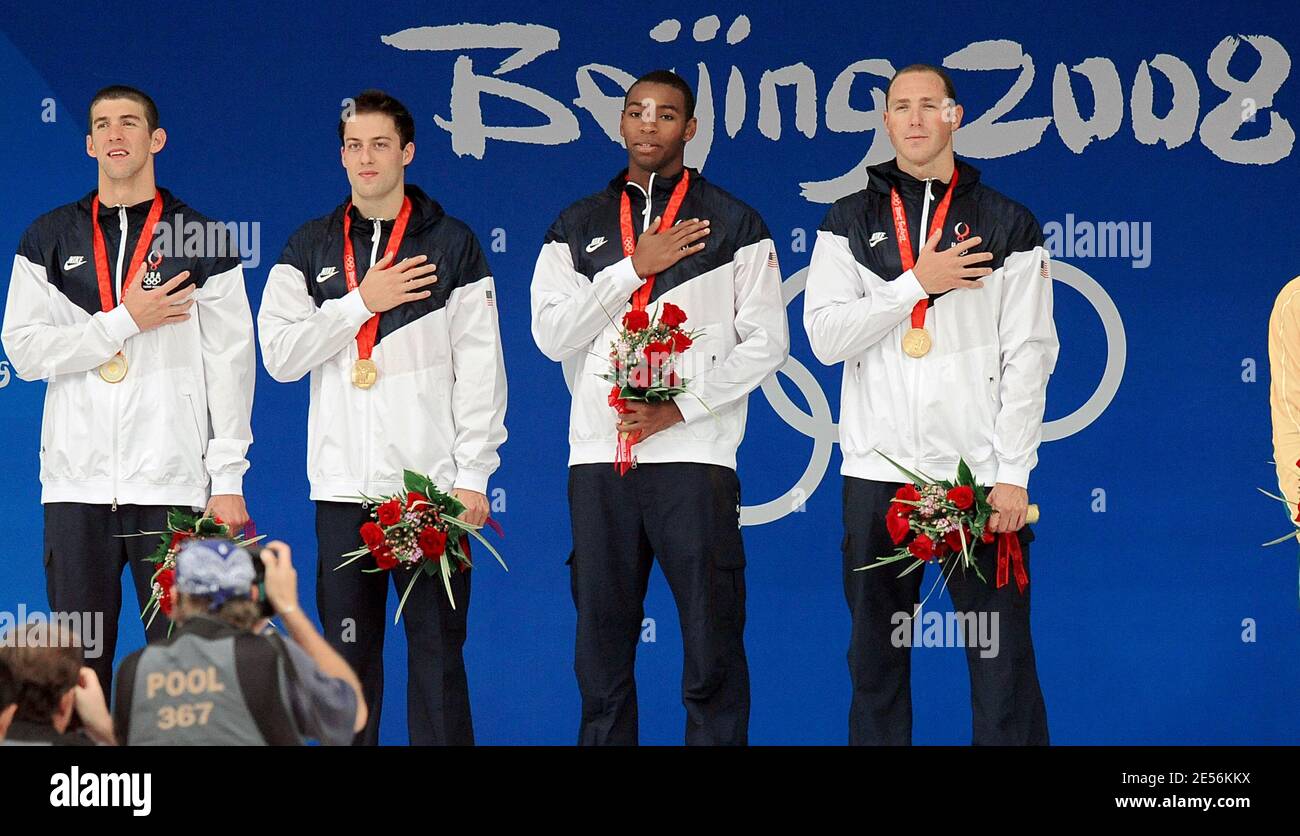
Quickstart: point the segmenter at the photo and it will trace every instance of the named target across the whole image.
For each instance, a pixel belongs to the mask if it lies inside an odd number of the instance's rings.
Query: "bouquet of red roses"
[[[628,401],[667,402],[686,392],[688,381],[677,371],[677,361],[699,335],[698,331],[689,332],[680,327],[688,318],[682,309],[670,303],[664,303],[655,320],[644,310],[634,309],[624,315],[620,332],[611,345],[609,356],[612,368],[601,378],[613,384],[608,399],[609,405],[620,415],[628,413]],[[621,476],[635,464],[631,448],[639,440],[640,432],[620,433],[615,465]]]
[[[148,615],[145,627],[149,627],[160,610],[166,616],[170,616],[172,611],[171,591],[175,578],[176,557],[184,543],[191,539],[215,538],[232,539],[229,527],[218,517],[202,516],[186,509],[172,507],[168,511],[167,530],[163,532],[141,532],[136,535],[121,535],[126,536],[161,536],[158,548],[146,560],[157,565],[151,579],[152,594],[141,613],[142,620]],[[242,548],[262,540],[263,536],[255,536],[242,540],[234,540]]]
[[[981,581],[986,581],[974,557],[974,544],[998,542],[997,587],[1005,586],[1014,572],[1018,588],[1022,594],[1028,582],[1018,536],[1013,532],[1003,532],[1000,537],[988,530],[988,521],[994,512],[984,488],[978,484],[964,459],[960,460],[956,480],[941,481],[915,474],[881,453],[880,455],[900,470],[912,482],[898,489],[886,515],[886,527],[892,540],[898,547],[894,554],[877,558],[875,562],[854,571],[862,571],[903,561],[912,561],[898,576],[900,577],[934,560],[942,565],[951,560],[952,568],[972,569]],[[1037,505],[1030,505],[1028,519],[1031,523],[1037,521]]]
[[[427,476],[404,470],[404,492],[392,496],[376,499],[363,496],[353,497],[373,506],[372,519],[361,526],[360,533],[364,546],[342,556],[349,559],[335,568],[340,569],[367,555],[373,556],[376,566],[362,571],[368,573],[388,571],[401,567],[412,573],[397,609],[395,623],[399,620],[406,600],[420,575],[440,574],[453,609],[455,604],[450,582],[452,569],[464,572],[472,567],[468,537],[475,537],[509,571],[502,557],[480,533],[481,528],[460,519],[466,508],[458,499],[439,490]],[[490,518],[485,523],[501,536],[505,536],[499,524]]]

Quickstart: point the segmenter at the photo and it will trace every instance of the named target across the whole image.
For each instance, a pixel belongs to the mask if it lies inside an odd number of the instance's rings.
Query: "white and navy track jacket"
[[[938,246],[944,249],[969,236],[984,239],[975,249],[994,254],[982,288],[954,290],[932,297],[925,324],[934,339],[930,353],[914,360],[900,348],[914,304],[928,296],[911,270],[903,272],[890,206],[890,187],[899,189],[915,254],[928,236],[930,218],[948,186],[939,180],[917,180],[899,169],[895,160],[870,168],[868,187],[834,203],[818,232],[806,285],[804,323],[815,355],[825,364],[844,363],[839,429],[845,476],[899,483],[907,479],[875,450],[939,480],[954,478],[959,458],[965,458],[981,484],[1005,483],[1025,487],[1037,460],[1048,380],[1060,350],[1053,320],[1049,255],[1038,223],[1026,208],[980,183],[978,170],[958,160],[959,178]]]
[[[670,302],[683,309],[688,318],[684,328],[704,331],[686,352],[679,370],[688,380],[688,393],[674,399],[685,420],[636,444],[635,455],[641,463],[690,461],[736,468],[736,451],[744,435],[748,395],[788,357],[788,329],[774,242],[758,213],[691,170],[689,187],[676,219],[707,219],[712,223],[702,251],[684,258],[657,276],[648,309],[653,316],[657,303]],[[662,214],[678,178],[650,177],[648,193],[622,172],[603,190],[568,207],[551,226],[535,268],[531,292],[532,334],[545,356],[561,363],[572,395],[569,465],[614,462],[617,440],[617,415],[607,403],[611,385],[599,376],[609,369],[609,351],[634,292],[644,284],[621,249],[620,195],[627,190],[638,235]]]
[[[95,267],[91,219],[93,193],[39,217],[24,234],[15,257],[4,316],[3,346],[20,379],[47,381],[40,454],[42,502],[204,506],[210,494],[240,494],[252,437],[250,421],[255,377],[255,354],[252,321],[236,246],[226,229],[207,220],[168,192],[160,189],[164,205],[151,255],[163,257],[144,277],[145,286],[155,286],[188,269],[195,303],[189,320],[141,332],[121,300],[121,287],[153,199],[133,206],[100,206],[98,221],[105,237],[115,308],[103,313]],[[130,367],[124,381],[111,385],[100,378],[97,368],[122,350]]]
[[[371,315],[357,290],[348,291],[343,266],[343,203],[327,216],[308,222],[291,237],[278,263],[270,271],[258,317],[259,337],[267,370],[278,381],[291,383],[310,373],[307,466],[312,500],[344,501],[359,494],[375,497],[401,491],[404,468],[429,475],[442,491],[460,487],[486,494],[489,477],[499,467],[498,447],[506,440],[505,417],[507,389],[493,278],[474,233],[416,186],[406,185],[413,210],[395,261],[425,254],[439,277],[427,299],[405,303],[381,315],[372,359],[380,370],[375,386],[365,391],[351,385],[351,369],[358,356],[356,334]],[[366,219],[353,207],[351,233],[359,281],[385,251],[394,221]]]

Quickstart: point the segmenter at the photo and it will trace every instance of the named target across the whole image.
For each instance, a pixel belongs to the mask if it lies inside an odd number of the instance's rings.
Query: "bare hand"
[[[417,255],[393,264],[395,256],[386,254],[368,270],[359,287],[363,301],[372,314],[388,311],[404,303],[425,299],[431,295],[431,291],[421,289],[438,282],[438,277],[434,273],[436,265],[423,263],[428,260],[426,255]]]
[[[935,232],[926,242],[919,255],[913,271],[919,283],[931,295],[958,288],[967,289],[981,288],[984,284],[977,279],[992,273],[992,268],[974,266],[979,263],[991,260],[994,256],[988,252],[969,253],[971,249],[982,241],[982,237],[976,236],[943,251],[936,250],[942,230]]]
[[[260,556],[266,568],[265,577],[265,589],[268,600],[277,614],[283,614],[298,609],[297,576],[291,560],[291,548],[283,541],[274,541],[267,544]]]
[[[702,250],[706,244],[700,240],[709,234],[709,221],[694,219],[682,222],[663,232],[657,232],[661,218],[656,218],[638,240],[632,259],[632,264],[638,276],[644,277],[664,271],[685,257]]]
[[[684,420],[680,411],[674,401],[652,403],[637,401],[627,401],[628,412],[621,415],[617,428],[619,432],[640,432],[638,441],[643,441],[656,433]]]
[[[203,515],[213,517],[228,526],[232,537],[236,536],[246,527],[250,520],[244,498],[239,495],[228,494],[211,496]]]
[[[461,518],[464,522],[477,526],[484,525],[489,514],[489,505],[487,495],[466,489],[453,489],[451,495],[465,505],[465,511],[461,514]]]
[[[997,483],[988,495],[988,501],[994,507],[994,512],[990,518],[988,530],[994,533],[1013,532],[1019,531],[1026,523],[1028,504],[1028,494],[1025,488],[1005,483]]]
[[[180,290],[175,290],[190,277],[190,271],[183,271],[156,288],[150,289],[142,285],[146,265],[142,264],[124,293],[121,302],[127,309],[140,331],[144,332],[161,326],[183,322],[190,318],[189,310],[194,303],[191,297],[195,290],[194,285]]]
[[[82,667],[79,672],[77,683],[74,687],[74,705],[76,713],[89,736],[97,742],[108,745],[115,745],[112,716],[109,712],[102,687],[94,670],[88,667]]]

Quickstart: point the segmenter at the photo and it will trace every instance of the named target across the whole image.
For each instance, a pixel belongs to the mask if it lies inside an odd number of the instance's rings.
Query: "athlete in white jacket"
[[[104,613],[104,654],[90,662],[103,682],[110,682],[120,606],[120,571],[129,563],[142,610],[151,593],[149,580],[156,566],[144,559],[157,548],[157,538],[117,536],[166,529],[168,506],[203,509],[239,530],[249,520],[241,490],[250,443],[255,357],[252,322],[237,249],[226,228],[207,220],[155,183],[154,157],[167,143],[153,100],[137,89],[119,86],[102,89],[92,100],[86,152],[98,162],[98,190],[38,218],[25,233],[15,257],[4,316],[3,346],[20,379],[47,381],[40,453],[47,589],[51,610]],[[150,637],[165,634],[165,619],[155,619]]]
[[[896,160],[870,168],[868,187],[835,203],[819,231],[807,277],[804,322],[814,353],[824,364],[843,363],[840,439],[844,457],[844,580],[853,618],[850,664],[854,688],[849,737],[853,743],[908,743],[912,739],[908,647],[891,643],[896,613],[910,615],[917,602],[921,571],[900,578],[892,568],[853,571],[895,550],[885,528],[885,511],[904,477],[884,456],[936,479],[952,479],[963,457],[981,484],[990,486],[993,532],[1018,532],[1025,556],[1033,533],[1025,526],[1028,479],[1037,462],[1047,382],[1057,358],[1049,261],[1038,224],[1029,211],[979,182],[979,171],[954,157],[952,139],[963,115],[947,75],[939,68],[916,64],[896,74],[887,93],[885,127],[897,152]],[[1001,614],[1001,651],[991,660],[970,647],[975,743],[1047,743],[1047,724],[1029,636],[1028,595],[1014,583],[997,589],[956,570],[947,582],[958,610]],[[976,549],[984,576],[995,579],[995,547]]]
[[[581,744],[633,744],[638,740],[634,663],[647,580],[653,560],[658,559],[677,601],[684,645],[683,700],[687,710],[686,743],[738,744],[747,742],[750,685],[743,643],[745,558],[739,529],[740,493],[735,453],[744,435],[748,394],[787,359],[788,331],[777,256],[770,234],[757,212],[682,165],[685,144],[695,133],[693,92],[677,74],[659,70],[641,78],[629,91],[621,122],[629,164],[605,189],[567,208],[551,227],[536,266],[532,287],[532,331],[537,344],[549,358],[561,362],[571,393],[569,490],[574,546],[570,566],[578,617],[575,668],[582,697]],[[682,358],[688,393],[660,404],[635,403],[621,419],[609,405],[610,384],[598,376],[609,368],[608,352],[635,293],[647,287],[647,315],[671,302],[686,313],[685,328],[703,330]],[[614,467],[618,432],[640,432],[634,451],[638,465],[621,476]]]
[[[316,515],[319,555],[316,596],[325,635],[359,674],[371,712],[357,743],[377,744],[383,681],[382,654],[389,573],[363,573],[370,558],[335,572],[345,552],[361,547],[359,530],[371,511],[353,496],[377,497],[401,491],[404,468],[425,474],[466,504],[465,520],[480,525],[488,518],[488,481],[499,465],[497,449],[505,440],[506,381],[492,275],[474,233],[418,188],[405,182],[404,170],[415,154],[413,117],[399,101],[378,90],[356,96],[355,117],[340,121],[341,159],[351,185],[351,198],[328,215],[306,223],[293,235],[269,276],[259,313],[259,335],[268,372],[283,383],[311,374],[307,464]],[[415,582],[402,614],[408,642],[408,724],[411,744],[466,744],[474,742],[463,654],[471,572],[452,576],[455,610],[440,583]],[[393,582],[404,592],[410,579],[409,569],[394,569]]]

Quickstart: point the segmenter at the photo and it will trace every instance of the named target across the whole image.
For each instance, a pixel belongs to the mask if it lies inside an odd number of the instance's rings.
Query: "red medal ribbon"
[[[657,231],[662,233],[673,226],[689,186],[689,170],[683,169],[681,178],[672,191]],[[620,198],[620,227],[624,257],[631,257],[635,251],[636,237],[632,222],[630,200],[625,188]],[[632,449],[640,437],[640,431],[630,433],[620,433],[616,453],[615,466],[620,475],[624,475],[633,462]],[[632,296],[633,310],[644,311],[650,299],[656,276],[652,274],[646,277],[645,282]],[[625,401],[620,398],[614,406],[619,415],[628,411]],[[653,198],[647,194],[647,202]]]
[[[109,267],[105,238],[98,220],[99,198],[97,193],[92,202],[93,252],[102,310],[107,313],[114,308],[113,282]],[[143,263],[152,241],[153,231],[162,214],[162,200],[160,192],[155,189],[155,195],[125,275],[121,277],[121,294],[124,295],[135,275]]]
[[[997,574],[996,587],[1000,589],[1008,584],[1011,573],[1013,570],[1019,592],[1023,594],[1029,581],[1024,567],[1023,556],[1018,534],[1014,532],[1003,532],[998,535],[997,556]]]
[[[346,206],[343,222],[344,256],[344,270],[348,292],[355,289],[359,286],[353,245],[350,237],[352,204],[350,200]],[[405,196],[383,255],[395,257],[404,235],[412,209],[412,205],[409,197]],[[359,359],[370,359],[376,341],[380,314],[375,314],[363,324],[356,337]]]
[[[689,170],[683,169],[681,179],[672,192],[657,231],[662,233],[673,226],[688,188],[689,180]],[[636,237],[632,224],[630,200],[625,189],[620,199],[620,224],[624,257],[630,257],[635,251]],[[632,295],[633,310],[645,310],[648,304],[655,280],[655,274],[646,277],[644,285]],[[647,196],[647,201],[651,200],[651,196]]]
[[[915,264],[905,212],[901,198],[896,188],[891,188],[891,207],[898,246],[904,272],[912,270]],[[954,167],[953,175],[944,196],[936,207],[926,240],[942,227],[958,182],[959,172]],[[911,328],[923,328],[929,301],[928,296],[914,305],[911,316]]]

